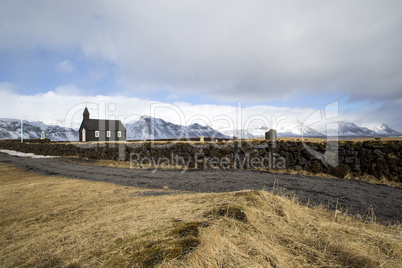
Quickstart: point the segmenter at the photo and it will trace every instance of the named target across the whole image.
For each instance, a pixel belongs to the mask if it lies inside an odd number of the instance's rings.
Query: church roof
[[[84,120],[82,123],[82,127],[85,127],[86,130],[93,131],[110,131],[108,130],[115,131],[124,131],[126,130],[124,126],[120,120],[113,120],[93,119],[87,119],[89,120]]]

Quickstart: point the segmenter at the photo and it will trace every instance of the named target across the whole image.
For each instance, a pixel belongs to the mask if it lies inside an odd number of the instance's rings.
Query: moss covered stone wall
[[[130,161],[133,166],[147,168],[156,165],[163,168],[192,168],[251,169],[283,169],[304,170],[314,173],[327,173],[341,178],[349,174],[360,176],[366,174],[395,181],[402,181],[402,141],[366,141],[362,142],[346,141],[317,143],[313,142],[289,141],[280,141],[275,144],[264,141],[254,142],[241,141],[221,142],[168,142],[162,143],[158,142],[116,143],[65,143],[36,140],[29,140],[22,143],[15,140],[2,140],[0,144],[0,148],[41,155],[72,156],[103,160],[111,160]]]

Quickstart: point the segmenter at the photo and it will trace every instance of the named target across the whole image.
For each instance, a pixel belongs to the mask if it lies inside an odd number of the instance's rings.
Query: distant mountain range
[[[247,130],[241,129],[243,130],[239,130],[235,129],[236,130],[224,130],[220,132],[222,133],[228,137],[238,137],[239,139],[250,138],[257,138],[252,133]]]
[[[127,140],[159,139],[191,138],[197,138],[201,136],[208,137],[225,138],[229,137],[219,132],[208,126],[202,126],[197,123],[186,126],[179,125],[164,121],[163,119],[157,118],[153,118],[146,116],[142,116],[139,120],[126,124],[125,126],[127,130]]]
[[[337,127],[338,128],[330,128],[320,131],[327,136],[332,136],[336,135],[341,136],[391,136],[396,135],[394,136],[402,135],[402,133],[396,131],[391,128],[386,124],[382,124],[378,125],[373,128],[361,127],[351,122],[339,121]]]
[[[29,121],[23,120],[23,139],[40,139],[42,131],[45,133],[45,137],[50,139],[54,141],[78,141],[78,131],[71,128],[67,128],[54,125],[47,125],[42,122],[38,121]],[[2,118],[4,119],[0,119],[0,139],[21,139],[21,121],[16,119],[6,119]]]
[[[402,135],[402,133],[394,130],[385,124],[381,124],[371,129],[365,127],[361,127],[351,122],[340,121],[334,126],[332,123],[331,127],[323,129],[315,129],[309,126],[303,126],[301,122],[287,124],[285,125],[281,124],[277,129],[278,137],[299,137],[303,136],[308,137],[328,137],[326,136],[355,137],[360,136],[364,137],[379,136],[398,136]],[[244,138],[248,138],[265,137],[265,132],[269,129],[264,126],[256,126],[250,128],[247,130],[237,131],[237,133],[242,133]]]
[[[399,132],[392,129],[386,124],[381,124],[377,126],[372,130],[376,133],[379,134],[385,134],[385,135],[389,134],[393,135],[394,134],[399,135],[397,134],[402,134],[402,133]]]
[[[303,127],[302,123],[298,122],[294,123],[287,123],[286,125],[280,124],[276,130],[279,137],[298,137],[303,136],[318,137],[325,136],[324,134],[308,126]],[[263,137],[265,136],[265,132],[269,130],[266,126],[262,126],[260,127],[251,127],[248,131],[255,137]]]
[[[265,126],[255,126],[245,130],[224,130],[220,132],[209,126],[203,126],[197,123],[186,126],[171,123],[159,118],[152,118],[147,116],[143,116],[135,121],[125,125],[127,132],[127,140],[160,139],[191,138],[197,138],[201,136],[208,137],[227,138],[235,136],[239,138],[250,138],[263,137],[268,128]],[[385,124],[382,124],[370,129],[365,127],[361,127],[349,122],[339,121],[336,128],[316,130],[308,126],[303,127],[301,123],[287,124],[284,126],[279,126],[277,130],[279,137],[298,137],[302,136],[311,137],[341,136],[400,136],[402,133],[394,130]],[[54,141],[78,141],[78,131],[74,129],[62,127],[55,125],[47,125],[39,121],[33,122],[27,121],[23,121],[24,139],[37,139],[41,137],[41,132],[44,131],[46,137]],[[14,119],[0,119],[0,139],[20,139],[21,125],[20,120]]]

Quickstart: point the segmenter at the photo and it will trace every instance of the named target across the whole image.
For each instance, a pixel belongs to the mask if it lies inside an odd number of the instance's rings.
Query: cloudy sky
[[[285,116],[289,120],[305,121],[315,110],[322,110],[331,103],[337,103],[340,120],[352,121],[359,125],[368,126],[385,123],[402,132],[402,15],[402,0],[311,1],[227,0],[113,1],[103,0],[85,1],[1,0],[0,5],[0,118],[20,118],[43,121],[47,123],[68,124],[79,121],[85,104],[89,106],[93,117],[119,117],[126,121],[132,120],[136,115],[152,115],[177,123],[188,123],[197,117],[216,125],[219,118],[238,116],[238,107],[242,106],[243,124],[249,117],[262,116],[273,124],[273,117]]]

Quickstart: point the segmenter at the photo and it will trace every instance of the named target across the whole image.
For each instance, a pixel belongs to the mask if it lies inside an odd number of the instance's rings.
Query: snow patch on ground
[[[25,153],[12,150],[6,150],[2,149],[0,152],[3,153],[13,156],[21,157],[38,158],[57,158],[57,156],[52,156],[36,155],[32,153]]]

